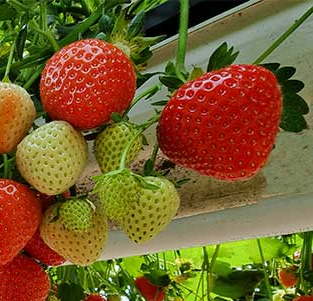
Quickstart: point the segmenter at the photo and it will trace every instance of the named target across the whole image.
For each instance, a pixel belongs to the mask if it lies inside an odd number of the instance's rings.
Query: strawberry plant
[[[181,0],[179,34],[176,61],[168,63],[164,70],[145,74],[145,69],[153,53],[150,47],[162,40],[164,36],[146,37],[144,30],[146,14],[166,0],[84,0],[26,1],[0,0],[0,133],[0,300],[86,300],[146,300],[151,301],[176,300],[272,300],[276,290],[285,289],[282,295],[285,300],[309,300],[313,294],[312,249],[312,232],[303,233],[299,260],[294,260],[289,254],[301,245],[286,242],[284,237],[247,241],[245,246],[255,250],[240,256],[244,262],[236,262],[237,245],[199,248],[191,258],[182,256],[180,251],[153,254],[133,259],[133,263],[126,259],[97,262],[106,246],[108,219],[117,223],[133,243],[144,243],[155,238],[174,218],[180,206],[180,196],[176,188],[184,181],[169,181],[166,173],[154,168],[159,149],[171,162],[206,176],[226,181],[240,181],[253,177],[262,170],[274,148],[277,133],[281,130],[299,133],[309,127],[304,116],[310,111],[306,102],[298,93],[305,87],[302,82],[293,78],[296,71],[295,67],[263,62],[285,39],[313,13],[313,9],[309,10],[253,62],[234,64],[239,52],[225,42],[213,52],[204,71],[199,67],[190,70],[186,63],[189,0]],[[168,91],[167,99],[152,103],[154,114],[140,124],[129,120],[129,113],[140,102],[156,96],[165,87]],[[93,154],[102,173],[93,177],[94,186],[91,191],[76,191],[76,184]],[[156,124],[157,144],[147,148],[150,152],[143,167],[135,169],[132,165],[147,142],[143,133]],[[136,90],[157,74],[157,83],[136,96]],[[75,265],[50,269],[66,261]],[[292,266],[292,272],[283,268]],[[49,273],[51,286],[45,270]]]

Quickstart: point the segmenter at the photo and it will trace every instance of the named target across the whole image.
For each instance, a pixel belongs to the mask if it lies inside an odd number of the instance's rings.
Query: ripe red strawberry
[[[92,294],[88,296],[83,300],[86,301],[106,301],[106,297],[105,299],[103,296],[96,294]]]
[[[34,104],[29,95],[25,89],[17,85],[10,83],[4,83],[0,82],[0,133],[1,131],[0,140],[0,153],[7,153],[11,152],[27,133],[31,126],[36,116],[36,112]]]
[[[0,267],[0,301],[42,301],[46,299],[49,293],[50,287],[50,281],[48,276],[40,265],[39,265],[32,259],[20,254],[12,262]]]
[[[15,181],[7,179],[0,179],[0,266],[12,261],[14,258],[32,237],[39,225],[41,216],[41,207],[39,202],[34,193],[26,186]]]
[[[233,65],[223,69],[207,73],[200,77],[185,84],[176,91],[162,112],[157,132],[159,144],[162,151],[171,161],[205,175],[224,180],[235,180],[248,178],[256,174],[265,164],[272,149],[279,125],[282,109],[282,94],[277,80],[274,74],[261,66],[247,65]]]
[[[298,282],[298,278],[296,274],[296,272],[297,268],[294,266],[292,266],[288,268],[282,268],[278,270],[278,276],[281,283],[286,288],[295,286]]]
[[[45,243],[41,238],[39,228],[24,248],[24,251],[28,254],[46,265],[51,266],[57,266],[62,264],[66,262],[66,259],[53,250],[47,245]]]
[[[136,278],[134,283],[136,287],[142,296],[148,301],[163,301],[164,299],[164,293],[163,289],[159,287],[154,285],[144,276],[139,276],[141,277]]]
[[[313,301],[313,296],[309,295],[303,295],[299,296],[296,298],[292,300],[294,301]]]
[[[136,85],[135,75],[133,67],[128,57],[118,48],[101,40],[93,39],[86,39],[77,41],[65,47],[55,54],[52,57],[47,63],[43,71],[40,84],[40,93],[42,102],[45,109],[53,119],[64,120],[69,122],[75,127],[82,129],[89,129],[97,127],[110,120],[110,114],[114,112],[122,113],[129,105],[135,93]]]

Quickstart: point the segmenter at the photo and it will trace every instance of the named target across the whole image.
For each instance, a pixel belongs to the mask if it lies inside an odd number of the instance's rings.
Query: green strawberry
[[[80,132],[76,131],[70,124],[64,121],[54,121],[40,127],[23,139],[18,145],[16,155],[16,161],[18,169],[27,182],[33,186],[39,191],[48,195],[54,195],[62,193],[70,188],[76,181],[82,172],[87,162],[88,156],[88,151],[86,142]]]
[[[141,182],[145,181],[147,185],[140,183],[137,192],[137,199],[131,200],[130,207],[122,222],[122,227],[132,241],[137,243],[141,242],[145,242],[153,238],[168,225],[177,212],[180,203],[180,199],[174,185],[168,179],[154,177],[148,176],[150,177],[143,177]],[[149,185],[156,188],[146,187],[144,187]]]
[[[91,227],[92,221],[92,211],[93,211],[91,202],[87,200],[76,198],[71,198],[60,205],[59,210],[59,218],[61,218],[66,229],[76,232],[82,232],[86,231]]]
[[[137,199],[138,189],[139,188],[137,179],[129,172],[131,171],[127,169],[123,171],[115,174],[107,174],[99,177],[96,184],[94,191],[98,193],[99,201],[104,211],[108,218],[118,222],[121,222],[127,213],[130,208],[129,203]]]
[[[118,169],[120,160],[123,152],[132,137],[136,134],[137,130],[135,126],[130,123],[126,122],[118,122],[110,125],[103,130],[97,137],[95,141],[94,152],[95,150],[95,156],[102,172],[105,173]],[[134,142],[131,147],[126,158],[126,166],[129,166],[132,162],[137,156],[142,147],[142,142],[143,138],[141,134]]]

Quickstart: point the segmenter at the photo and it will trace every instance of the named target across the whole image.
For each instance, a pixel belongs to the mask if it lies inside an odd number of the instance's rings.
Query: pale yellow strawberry
[[[82,266],[87,266],[98,260],[104,248],[107,236],[107,220],[105,216],[101,214],[99,210],[94,210],[92,217],[92,223],[90,228],[84,232],[78,233],[75,231],[67,230],[61,217],[57,217],[57,211],[58,204],[54,204],[48,208],[44,215],[40,228],[41,237],[49,247],[64,257],[69,261],[74,264]]]
[[[40,127],[23,139],[18,145],[16,155],[16,161],[18,169],[24,179],[39,191],[48,195],[56,195],[68,190],[76,181],[81,174],[87,162],[88,156],[88,151],[87,144],[81,133],[76,130],[68,123],[64,121],[54,121]]]
[[[4,83],[0,82],[0,150],[0,154],[11,152],[24,137],[31,127],[36,116],[36,112],[34,104],[26,90],[20,86],[10,83]]]

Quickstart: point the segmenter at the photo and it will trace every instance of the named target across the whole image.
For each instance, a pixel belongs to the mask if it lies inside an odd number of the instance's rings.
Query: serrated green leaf
[[[72,284],[62,283],[58,286],[58,297],[59,297],[61,301],[80,301],[84,299],[84,291],[82,287],[76,284],[70,283]]]
[[[177,77],[175,76],[161,76],[163,77],[159,77],[160,82],[164,85],[170,89],[174,89],[175,90],[179,88],[180,86],[184,84],[184,82]]]
[[[287,67],[283,67],[277,70],[275,74],[279,82],[285,81],[292,77],[296,72],[296,68],[289,66],[285,66]]]
[[[10,20],[11,19],[16,17],[17,13],[17,11],[11,6],[7,3],[0,5],[0,21]]]
[[[239,51],[235,52],[234,51],[234,47],[231,47],[229,50],[226,42],[224,42],[214,51],[210,57],[209,62],[207,68],[207,72],[217,70],[223,68],[232,64],[236,59],[239,54]]]
[[[152,51],[150,51],[149,47],[148,47],[144,49],[144,50],[137,54],[138,53],[133,54],[132,52],[131,54],[131,58],[134,62],[136,64],[142,64],[146,62],[151,58],[153,54]]]

